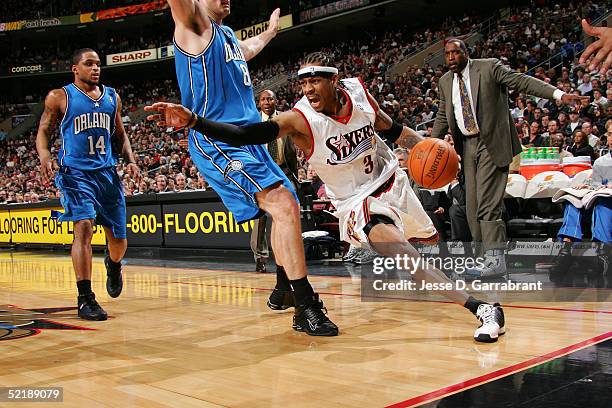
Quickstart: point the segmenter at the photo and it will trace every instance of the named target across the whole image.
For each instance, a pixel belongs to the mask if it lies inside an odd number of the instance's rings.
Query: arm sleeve
[[[215,139],[229,144],[234,146],[238,146],[260,144],[265,144],[274,140],[278,137],[280,130],[279,124],[273,121],[269,121],[242,126],[238,126],[230,124],[208,120],[204,118],[197,116],[196,121],[192,128],[196,131]]]

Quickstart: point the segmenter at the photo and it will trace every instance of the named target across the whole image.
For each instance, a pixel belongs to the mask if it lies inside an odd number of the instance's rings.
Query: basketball
[[[454,149],[449,143],[437,138],[428,138],[419,142],[410,150],[408,167],[410,175],[416,183],[425,188],[434,189],[442,187],[450,183],[456,177],[459,163],[458,157]]]

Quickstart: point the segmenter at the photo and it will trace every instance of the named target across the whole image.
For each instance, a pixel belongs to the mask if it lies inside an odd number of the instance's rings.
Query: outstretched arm
[[[240,42],[240,47],[245,57],[246,61],[250,60],[260,53],[263,49],[276,35],[279,29],[279,21],[280,9],[278,8],[273,11],[270,17],[268,29],[255,37],[250,38]]]
[[[44,106],[44,110],[41,117],[36,140],[36,147],[41,163],[41,173],[44,183],[48,182],[53,176],[54,171],[51,159],[51,153],[49,149],[49,144],[52,130],[55,125],[60,114],[62,105],[65,104],[65,92],[61,89],[55,89],[50,91],[45,99]]]
[[[295,144],[306,152],[310,151],[309,139],[304,136],[307,132],[306,125],[298,114],[292,111],[283,112],[272,120],[243,126],[239,126],[210,120],[200,117],[181,105],[161,102],[143,108],[149,112],[159,112],[148,116],[146,120],[155,121],[159,127],[192,128],[198,132],[234,146],[265,144],[285,136],[291,136]]]

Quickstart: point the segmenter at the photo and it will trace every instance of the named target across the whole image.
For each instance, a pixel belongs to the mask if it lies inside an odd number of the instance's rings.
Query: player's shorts
[[[373,214],[381,215],[390,219],[393,223],[409,241],[430,241],[436,239],[437,232],[431,220],[425,211],[409,183],[408,175],[399,168],[390,179],[386,182],[374,193],[364,198],[353,200],[347,205],[339,205],[340,210],[336,213],[339,219],[341,239],[357,247],[371,248],[369,240],[363,228],[370,222]]]
[[[274,185],[280,183],[292,192],[297,202],[297,196],[293,187],[286,175],[272,159],[265,145],[252,145],[237,147],[212,139],[192,131],[189,138],[189,148],[192,160],[209,185],[213,188],[238,223],[258,218],[265,214],[258,206],[254,194]]]
[[[61,190],[61,203],[65,211],[59,218],[59,222],[70,221],[77,221],[87,219],[94,219],[97,224],[110,228],[115,238],[126,238],[126,208],[122,184],[114,167],[105,168],[100,170],[86,171],[68,167],[62,167],[57,173],[55,179],[56,186]]]

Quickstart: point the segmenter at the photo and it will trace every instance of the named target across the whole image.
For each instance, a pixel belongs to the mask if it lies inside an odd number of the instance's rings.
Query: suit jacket
[[[482,138],[493,161],[499,167],[509,166],[514,156],[521,152],[521,145],[514,122],[509,109],[508,98],[508,88],[521,92],[547,99],[552,99],[556,88],[544,82],[526,75],[513,72],[506,67],[497,59],[470,59],[470,87],[480,133],[478,137]],[[449,132],[453,137],[458,154],[463,155],[463,136],[456,123],[452,101],[452,94],[453,72],[449,71],[440,78],[439,85],[440,105],[434,125],[432,136],[442,138]]]
[[[283,137],[285,138],[275,140],[279,144],[279,148],[283,153],[283,162],[280,166],[281,168],[294,184],[297,183],[297,171],[298,167],[297,152],[294,143],[290,137]],[[268,117],[262,112],[260,112],[263,121],[268,120]],[[275,111],[269,116],[274,117],[279,115],[279,111]]]

